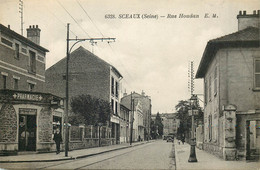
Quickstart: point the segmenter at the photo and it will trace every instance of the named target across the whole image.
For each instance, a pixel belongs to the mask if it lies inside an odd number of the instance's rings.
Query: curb
[[[45,160],[23,160],[19,161],[21,160],[15,161],[0,161],[0,163],[17,163],[34,162],[53,162],[58,161],[73,160],[83,158],[89,157],[97,155],[106,153],[110,152],[124,149],[137,146],[145,144],[152,142],[153,141],[149,141],[144,143],[139,143],[133,146],[133,145],[126,146],[118,148],[108,150],[100,152],[84,155],[74,157],[64,158],[57,159]]]

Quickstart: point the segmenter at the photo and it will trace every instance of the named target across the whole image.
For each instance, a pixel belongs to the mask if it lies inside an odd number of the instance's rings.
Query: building
[[[172,134],[176,136],[177,134],[177,130],[179,126],[180,122],[178,118],[177,120],[177,113],[162,113],[161,115],[163,126],[163,135],[166,136],[170,134]]]
[[[132,93],[132,99],[139,100],[141,101],[142,107],[143,117],[144,123],[143,121],[144,129],[144,139],[146,139],[146,140],[150,138],[150,131],[151,127],[150,129],[151,119],[151,108],[152,110],[151,97],[146,95],[145,96],[145,92],[143,90],[141,94],[139,94],[135,92]],[[124,93],[124,97],[125,96],[128,94]]]
[[[116,143],[119,143],[120,127],[119,125],[120,121],[119,117],[120,105],[120,81],[123,77],[116,68],[111,65],[97,56],[82,47],[79,47],[74,51],[70,54],[69,67],[69,98],[75,97],[83,94],[87,94],[100,99],[110,102],[113,110],[113,113],[110,120],[112,128],[112,138],[116,138]],[[66,63],[66,58],[63,58],[55,64],[46,70],[46,86],[49,91],[50,92],[58,96],[65,97]]]
[[[131,98],[131,94],[129,95],[125,94],[124,97],[121,98],[121,103],[128,108],[132,108],[132,112],[130,115],[130,129],[132,125],[133,126],[132,129],[133,129],[132,134],[132,141],[137,141],[144,140],[144,117],[142,107],[143,106],[141,100],[138,99],[133,97],[133,94]],[[132,98],[132,103],[131,101]],[[132,121],[134,122],[131,122]]]
[[[40,30],[37,25],[35,26],[30,26],[27,30],[27,38],[24,37],[10,29],[10,26],[6,27],[4,25],[0,24],[0,89],[0,154],[16,154],[20,151],[32,151],[43,152],[55,150],[55,144],[52,138],[53,130],[58,127],[63,130],[62,124],[63,120],[63,110],[58,108],[61,98],[44,92],[45,92],[45,68],[46,54],[48,50],[39,45],[40,41]]]
[[[260,15],[260,10],[251,14],[246,14],[246,11],[241,12],[237,15],[238,23],[238,31],[228,35],[215,39],[209,41],[206,47],[196,74],[196,78],[204,78],[204,84],[205,106],[204,113],[204,141],[203,145],[204,149],[227,160],[242,159],[250,159],[254,154],[259,155],[260,143],[260,131],[259,127],[260,115],[260,47],[259,27]]]
[[[129,118],[131,109],[129,108],[128,108],[122,104],[120,104],[120,115],[119,113],[120,121],[120,143],[126,143],[130,142],[130,122]]]

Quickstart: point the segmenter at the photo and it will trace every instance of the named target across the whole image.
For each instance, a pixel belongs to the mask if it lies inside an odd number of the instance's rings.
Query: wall
[[[70,98],[77,95],[86,94],[105,100],[110,102],[110,68],[107,63],[93,55],[93,54],[89,52],[82,47],[77,48],[71,55],[69,65],[69,92]],[[65,97],[65,84],[66,80],[64,79],[66,67],[66,58],[64,58],[46,70],[46,86],[49,92],[58,96]]]
[[[221,78],[220,79],[221,88],[220,89],[221,97],[220,102],[220,106],[228,104],[233,104],[237,106],[237,112],[245,112],[253,109],[260,108],[260,103],[257,101],[260,101],[260,91],[253,91],[253,83],[254,79],[253,77],[254,69],[254,63],[253,61],[254,57],[260,57],[260,48],[247,48],[245,49],[225,49],[221,50],[220,55],[221,55],[220,59],[220,63],[222,68],[220,74]]]
[[[36,59],[40,55],[44,60],[43,62],[39,60],[36,60],[36,74],[29,73],[28,68],[29,70],[28,64],[29,66],[29,55],[28,57],[29,50],[26,55],[20,51],[19,58],[20,59],[15,59],[15,50],[12,48],[2,44],[1,41],[1,36],[0,38],[0,72],[4,72],[8,73],[7,80],[7,89],[14,89],[13,87],[14,79],[13,81],[13,76],[19,77],[20,79],[18,80],[19,86],[19,90],[28,91],[28,84],[27,80],[31,81],[36,83],[34,91],[41,92],[45,92],[45,74],[44,76],[45,68],[45,56],[41,54],[39,54],[35,49],[36,55]],[[0,83],[4,81],[1,74],[0,76]],[[4,89],[2,83],[0,85],[0,89]],[[28,49],[32,49],[28,47]]]

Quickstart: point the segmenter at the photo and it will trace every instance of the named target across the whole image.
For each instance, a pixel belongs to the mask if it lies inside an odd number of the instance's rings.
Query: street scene
[[[154,0],[146,1],[90,0],[1,0],[0,11],[0,169],[175,169],[260,169],[260,16],[259,1],[251,0],[247,2],[230,0],[197,1],[187,0],[160,1]]]

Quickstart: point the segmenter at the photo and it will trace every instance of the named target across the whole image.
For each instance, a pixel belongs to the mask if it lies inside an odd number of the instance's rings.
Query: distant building
[[[55,150],[55,144],[52,138],[53,130],[59,127],[62,132],[63,128],[63,111],[59,106],[61,99],[58,97],[45,92],[45,68],[46,54],[48,50],[40,46],[40,30],[37,25],[35,26],[30,26],[27,30],[27,38],[26,38],[11,30],[9,26],[6,27],[0,23],[0,105],[0,154],[8,155],[9,154],[16,154],[20,151],[32,151],[43,152]]]
[[[166,136],[169,134],[172,134],[177,135],[177,131],[180,123],[180,121],[181,120],[177,119],[177,113],[162,113],[161,115],[163,126],[163,135]]]
[[[131,111],[132,111],[130,114],[130,129],[131,127],[131,122],[133,119],[133,130],[132,134],[133,138],[132,139],[133,141],[144,140],[144,116],[142,108],[142,104],[141,100],[135,99],[134,99],[132,95],[132,104],[131,101],[131,94],[129,95],[123,95],[125,96],[121,98],[121,103],[128,108],[132,108]],[[135,117],[132,117],[133,116]]]
[[[126,143],[130,142],[130,114],[131,109],[129,108],[128,108],[122,104],[120,104],[120,115],[119,113],[120,121],[120,143]]]
[[[141,101],[143,116],[144,135],[144,139],[146,139],[146,140],[150,138],[150,131],[151,127],[150,129],[151,119],[151,111],[152,107],[151,100],[150,96],[145,95],[145,93],[143,90],[141,94],[139,94],[135,92],[132,93],[132,97],[134,100],[138,100]],[[124,92],[124,96],[127,96],[126,92],[125,94]]]
[[[243,159],[250,159],[254,156],[260,154],[260,130],[259,128],[260,122],[260,41],[259,33],[260,10],[251,14],[246,14],[246,11],[241,12],[237,15],[238,23],[238,31],[234,33],[211,40],[208,42],[202,57],[196,76],[196,78],[204,78],[204,101],[205,105],[204,114],[204,141],[203,148],[208,151],[221,157],[226,160]]]
[[[119,143],[120,128],[119,125],[120,121],[119,117],[120,107],[120,81],[123,77],[116,68],[111,65],[97,56],[82,47],[79,47],[74,51],[70,54],[69,67],[69,98],[75,97],[83,94],[87,94],[104,100],[110,102],[113,110],[110,121],[112,125],[112,138],[116,138],[116,143]],[[48,91],[61,97],[65,97],[66,63],[66,58],[63,58],[55,64],[46,70],[46,86]]]

